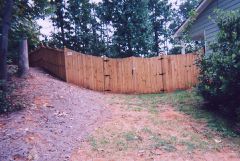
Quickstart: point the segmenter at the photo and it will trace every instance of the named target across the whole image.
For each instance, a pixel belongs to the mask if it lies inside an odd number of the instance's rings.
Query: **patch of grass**
[[[104,147],[110,144],[110,140],[105,137],[97,138],[93,136],[90,136],[88,139],[88,141],[92,148],[92,150],[96,150],[95,151],[100,149],[101,148],[106,148]]]
[[[205,105],[201,96],[197,95],[196,91],[194,90],[190,90],[192,91],[178,91],[173,93],[159,94],[155,94],[139,95],[138,98],[144,102],[146,102],[145,104],[150,105],[147,107],[151,107],[153,108],[148,108],[150,113],[155,113],[155,107],[157,110],[157,105],[161,103],[162,104],[170,104],[174,106],[177,110],[191,116],[196,119],[199,120],[207,122],[207,125],[213,130],[219,132],[225,137],[230,136],[230,137],[234,137],[239,136],[231,127],[229,121],[223,117],[216,111],[209,111]]]
[[[139,139],[138,135],[134,132],[130,131],[131,132],[127,132],[123,133],[123,137],[124,137],[126,141],[135,141],[139,140]]]
[[[142,111],[144,109],[142,107],[138,106],[129,105],[128,108],[128,110],[138,112]]]
[[[186,146],[187,146],[187,150],[191,152],[195,150],[196,149],[196,145],[194,143],[187,141],[182,141],[181,143]]]
[[[159,111],[158,110],[156,107],[151,107],[147,110],[151,113],[154,114],[158,114]]]
[[[152,145],[151,144],[152,148],[157,149],[157,148],[162,149],[168,152],[173,152],[177,150],[174,145],[176,141],[177,140],[171,140],[171,137],[170,140],[166,140],[157,135],[153,135],[152,137],[151,135],[151,139],[153,144]]]
[[[105,137],[101,138],[99,141],[100,145],[104,146],[110,143],[109,139],[108,139]]]
[[[144,108],[148,110],[149,113],[154,114],[158,114],[159,112],[158,108],[159,102],[159,97],[158,99],[159,95],[157,94],[150,94],[146,95],[139,95],[138,98],[142,103],[143,101],[143,104]]]
[[[201,97],[197,95],[196,91],[192,90],[194,91],[180,91],[166,95],[166,97],[168,97],[167,101],[172,104],[178,110],[185,113],[186,114],[190,115],[196,119],[206,121],[209,127],[214,130],[221,133],[224,136],[236,137],[237,135],[229,125],[229,121],[220,116],[218,112],[216,111],[208,111]]]
[[[219,149],[223,144],[215,142],[216,133],[213,132],[213,130],[220,132],[224,136],[236,136],[230,128],[228,128],[227,124],[224,119],[213,113],[209,111],[204,108],[204,103],[202,98],[196,94],[194,90],[190,91],[178,91],[174,93],[156,94],[135,95],[127,96],[123,96],[123,101],[124,109],[134,111],[143,111],[150,113],[145,117],[151,124],[155,128],[151,128],[143,124],[139,135],[136,131],[119,132],[110,142],[107,146],[113,145],[113,148],[120,150],[134,149],[138,149],[139,147],[153,150],[154,149],[161,149],[167,152],[173,152],[177,150],[177,145],[181,145],[185,147],[188,152],[191,152],[198,149],[201,150]],[[196,132],[191,133],[191,131],[185,130],[180,126],[179,127],[179,122],[186,120],[181,120],[181,117],[174,119],[161,119],[157,114],[162,111],[166,111],[167,106],[165,107],[161,105],[172,105],[176,110],[191,116],[200,122],[206,122],[210,128],[203,128],[199,129],[200,134]],[[180,133],[181,137],[168,136],[168,131],[159,133],[158,130],[161,130],[161,126],[163,129],[168,127],[175,130]],[[144,140],[140,135],[143,134]],[[236,144],[232,145],[236,147]],[[184,117],[183,119],[188,119]],[[196,130],[198,131],[198,127]],[[148,139],[144,138],[147,137]]]
[[[88,141],[91,146],[93,150],[97,150],[98,148],[97,139],[92,136],[91,135],[88,139]]]
[[[206,141],[203,139],[197,134],[193,133],[189,133],[189,136],[191,136],[189,139],[179,140],[179,143],[185,146],[186,146],[187,150],[191,152],[197,149],[199,149],[207,151],[211,149],[216,149],[221,146],[220,142],[219,144],[214,142],[213,139],[211,139],[207,141]]]
[[[141,131],[148,134],[152,134],[153,133],[152,130],[147,127],[145,127],[141,129]]]
[[[127,150],[128,149],[128,145],[126,141],[122,140],[118,140],[116,143],[116,146],[119,151]]]
[[[150,116],[148,119],[154,124],[152,125],[158,126],[165,123],[163,122],[165,121],[160,120],[159,118]]]

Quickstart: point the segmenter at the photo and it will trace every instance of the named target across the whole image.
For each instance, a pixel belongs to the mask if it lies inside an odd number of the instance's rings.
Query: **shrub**
[[[226,112],[233,114],[237,114],[237,110],[239,109],[240,105],[240,10],[235,11],[231,11],[225,12],[221,11],[217,11],[217,17],[216,22],[220,30],[216,43],[211,44],[211,52],[202,58],[199,63],[200,69],[200,76],[199,78],[200,82],[198,88],[199,93],[202,95],[206,102],[210,103],[214,108],[222,109]]]
[[[4,89],[3,91],[3,86],[4,82],[0,81],[0,113],[7,112],[8,106],[9,106],[6,95],[6,91]]]

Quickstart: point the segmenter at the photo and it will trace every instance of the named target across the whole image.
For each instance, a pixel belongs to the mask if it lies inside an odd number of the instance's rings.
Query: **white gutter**
[[[204,11],[213,0],[205,0],[197,7],[196,12],[196,18]],[[186,27],[187,27],[191,20],[189,17],[183,24],[176,32],[173,37],[174,38],[180,37],[182,32],[183,32]]]

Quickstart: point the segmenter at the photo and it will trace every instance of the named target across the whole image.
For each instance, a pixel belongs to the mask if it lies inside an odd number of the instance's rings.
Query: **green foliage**
[[[169,28],[169,25],[172,21],[174,17],[171,13],[172,8],[171,7],[167,0],[136,0],[132,1],[128,0],[104,0],[97,4],[92,3],[88,0],[80,1],[75,0],[69,1],[58,0],[52,3],[55,11],[51,19],[56,29],[49,40],[45,41],[50,46],[61,48],[65,46],[69,48],[83,53],[100,56],[105,55],[109,57],[120,57],[139,56],[150,57],[158,55],[161,50],[167,50],[167,42],[169,42],[170,36],[172,33],[172,28]]]
[[[203,44],[202,43],[196,44],[189,36],[189,32],[188,34],[189,29],[194,21],[195,21],[195,17],[196,13],[195,10],[196,8],[202,0],[184,0],[180,5],[178,9],[173,9],[172,11],[173,17],[173,21],[170,25],[172,35],[175,33],[184,22],[185,21],[189,18],[190,18],[190,23],[187,24],[190,24],[186,28],[181,38],[186,44],[187,45],[186,50],[187,53],[192,53],[190,52],[196,51],[200,48],[203,48]],[[181,48],[179,49],[178,47],[174,47],[170,52],[172,54],[178,54],[181,49]],[[180,44],[179,40],[175,39],[172,39],[171,42],[173,45]],[[174,52],[177,50],[179,52]]]
[[[149,19],[148,6],[148,0],[133,0],[129,1],[121,0],[113,0],[112,3],[113,8],[112,19],[112,25],[115,30],[113,34],[113,44],[114,50],[118,53],[120,57],[141,56],[147,56],[152,49],[152,38],[151,34],[152,26]]]
[[[185,20],[190,17],[192,13],[194,10],[202,0],[185,0],[179,7],[179,13],[180,13],[179,15],[182,20]]]
[[[153,40],[154,40],[153,45],[153,55],[156,56],[159,54],[160,54],[160,50],[162,46],[165,48],[166,48],[166,43],[169,39],[171,34],[171,30],[168,26],[168,24],[172,19],[171,5],[168,2],[168,0],[149,0],[149,5],[148,3],[149,8],[150,18],[152,24]]]
[[[231,11],[227,12],[219,11],[217,13],[217,18],[216,22],[220,30],[218,37],[217,42],[212,44],[211,47],[212,51],[209,55],[202,58],[199,63],[200,69],[201,69],[199,78],[200,82],[199,87],[198,85],[199,93],[202,95],[206,102],[210,103],[212,108],[222,109],[225,112],[234,116],[238,113],[239,109],[240,91],[240,37],[240,10],[236,11]]]
[[[18,1],[14,1],[14,4],[13,9],[14,7],[13,13],[10,31],[9,32],[9,51],[8,57],[10,61],[10,62],[17,63],[18,58],[19,46],[20,41],[23,37],[27,37],[28,38],[29,50],[32,50],[37,47],[37,46],[40,42],[39,38],[40,34],[40,27],[37,23],[36,21],[38,18],[42,18],[50,12],[49,9],[48,4],[49,4],[47,0],[35,0],[31,1],[26,0],[22,1],[23,0],[16,0]],[[3,0],[0,0],[1,4],[0,6],[0,10],[2,10],[4,6]],[[0,17],[0,29],[1,31],[2,22]]]
[[[49,46],[59,48],[63,48],[64,46],[73,50],[81,52],[86,54],[90,54],[98,56],[102,55],[105,51],[105,42],[103,39],[103,27],[102,29],[103,24],[102,24],[97,21],[101,18],[101,5],[97,6],[96,4],[92,4],[89,0],[85,0],[81,1],[77,0],[67,1],[60,0],[52,2],[54,13],[51,18],[53,25],[57,32],[52,33],[50,40],[45,41]]]
[[[8,106],[9,108],[9,103],[6,98],[6,93],[4,89],[4,87],[6,83],[2,81],[0,81],[0,113],[7,112]]]
[[[22,98],[18,97],[17,98],[15,94],[14,96],[15,89],[16,90],[21,86],[23,85],[22,82],[11,81],[11,77],[16,74],[18,70],[17,66],[11,65],[9,65],[8,68],[8,74],[10,78],[8,81],[0,80],[0,113],[7,113],[15,111],[17,111],[26,107],[27,102],[23,101]]]

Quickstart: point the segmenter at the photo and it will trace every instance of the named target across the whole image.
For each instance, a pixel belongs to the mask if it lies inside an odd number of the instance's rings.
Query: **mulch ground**
[[[30,75],[27,79],[13,78],[13,80],[16,84],[17,88],[12,95],[16,98],[23,98],[21,99],[16,99],[19,103],[23,102],[26,108],[18,112],[7,115],[0,115],[0,161],[17,160],[29,160],[50,161],[69,160],[73,151],[80,146],[82,141],[87,137],[89,133],[97,127],[109,114],[108,110],[106,110],[104,99],[105,95],[100,93],[94,92],[70,85],[55,78],[38,69],[31,69]]]

